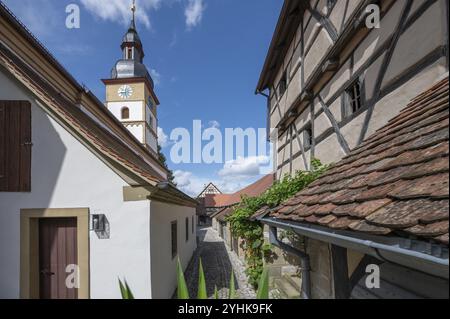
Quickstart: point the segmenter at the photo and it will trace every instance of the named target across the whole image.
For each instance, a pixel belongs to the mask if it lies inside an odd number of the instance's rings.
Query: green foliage
[[[207,292],[206,281],[202,263],[202,261],[200,258],[199,263],[199,271],[198,288],[197,299],[208,299]]]
[[[265,269],[264,269],[262,274],[261,275],[260,280],[258,285],[259,287],[257,293],[257,299],[269,299],[269,279],[268,272],[267,268]]]
[[[163,154],[161,146],[158,143],[158,158],[162,166],[167,169],[168,173],[167,177],[169,182],[176,186],[176,184],[174,181],[175,178],[173,174],[173,171],[169,169],[167,162],[166,156]]]
[[[217,300],[219,299],[219,296],[217,286],[215,286],[214,293],[214,299]]]
[[[183,268],[182,267],[179,259],[178,258],[177,265],[177,280],[178,284],[177,293],[177,298],[180,299],[189,299],[189,293],[184,276]]]
[[[270,246],[264,245],[263,231],[263,227],[259,221],[251,221],[250,217],[256,213],[260,209],[266,206],[273,208],[279,205],[284,201],[292,197],[322,175],[329,167],[321,164],[320,160],[314,159],[311,163],[312,170],[307,172],[299,171],[293,176],[286,175],[281,181],[277,181],[264,193],[257,197],[242,197],[241,202],[236,208],[231,216],[227,217],[227,220],[230,224],[231,230],[234,236],[241,237],[244,241],[244,248],[246,255],[246,260],[247,266],[246,273],[249,279],[250,284],[257,288],[259,284],[264,265],[263,258],[270,254]]]
[[[122,299],[134,299],[134,297],[130,288],[125,279],[124,284],[119,278],[119,285],[121,293]]]
[[[237,298],[236,289],[235,285],[234,272],[232,271],[230,280],[229,295],[229,299],[235,299]]]

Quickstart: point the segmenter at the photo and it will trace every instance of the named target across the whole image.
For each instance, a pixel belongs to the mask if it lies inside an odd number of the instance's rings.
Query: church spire
[[[136,5],[135,0],[133,0],[131,8],[132,14],[132,19],[130,27],[130,29],[136,30],[135,17],[136,9]]]

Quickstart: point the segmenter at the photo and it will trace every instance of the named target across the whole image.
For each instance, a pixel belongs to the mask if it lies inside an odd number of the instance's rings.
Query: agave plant
[[[119,278],[119,285],[121,293],[122,299],[134,299],[134,296],[128,284],[125,279],[124,284]]]
[[[258,289],[256,299],[269,299],[269,281],[268,270],[269,269],[265,268],[262,274],[258,285]]]
[[[182,266],[178,258],[177,265],[177,283],[178,281],[177,296],[178,299],[190,299],[188,288],[186,283]],[[264,269],[259,282],[256,299],[269,299],[269,285],[268,270]],[[199,261],[199,271],[198,288],[197,299],[208,299],[207,289],[205,276],[201,259]],[[119,285],[122,297],[122,299],[134,299],[133,294],[125,279],[123,283],[119,278]],[[237,299],[237,294],[235,285],[234,272],[232,271],[231,275],[228,299]],[[219,295],[217,286],[215,286],[214,293],[214,299],[219,299]]]
[[[178,299],[189,299],[189,294],[180,261],[178,259],[177,268],[178,287],[177,291]],[[269,299],[269,284],[268,273],[267,269],[265,269],[260,279],[259,284],[259,288],[257,294],[257,299]],[[201,259],[199,261],[199,275],[198,288],[197,299],[208,299],[207,292],[205,276]],[[235,285],[234,272],[232,271],[231,275],[228,299],[237,299],[237,294]],[[218,291],[217,286],[215,286],[214,293],[214,299],[219,299],[219,295]]]

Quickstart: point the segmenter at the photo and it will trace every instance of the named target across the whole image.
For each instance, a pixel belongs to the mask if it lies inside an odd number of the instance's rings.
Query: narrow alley
[[[198,271],[199,259],[201,258],[205,275],[208,295],[209,298],[213,298],[215,286],[218,290],[220,299],[228,299],[229,286],[231,275],[231,271],[234,270],[235,280],[235,284],[237,292],[237,298],[244,299],[255,299],[255,293],[252,287],[248,284],[244,266],[234,253],[228,250],[224,242],[220,237],[217,232],[210,227],[199,227],[197,234],[199,239],[198,248],[193,257],[191,262],[188,267],[185,274],[190,296],[194,299],[197,295],[198,277]]]

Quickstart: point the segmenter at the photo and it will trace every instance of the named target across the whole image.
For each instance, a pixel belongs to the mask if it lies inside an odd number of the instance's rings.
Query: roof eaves
[[[283,5],[270,45],[256,89],[256,93],[263,92],[268,86],[271,77],[273,77],[273,72],[277,69],[281,62],[281,59],[278,59],[278,56],[287,50],[290,40],[293,36],[301,20],[301,12],[296,13],[296,10],[301,10],[303,7],[303,0],[286,0]],[[286,36],[284,36],[284,32],[288,32]],[[291,27],[286,30],[286,26]]]
[[[121,131],[129,137],[141,150],[150,156],[153,160],[157,161],[156,156],[149,151],[126,129],[121,124],[104,105],[92,92],[78,82],[50,52],[17,17],[6,5],[5,3],[0,0],[0,16],[4,16],[26,40],[45,57],[46,57],[51,64],[75,87],[78,92],[83,93],[95,104],[100,107],[97,108],[102,111],[107,117],[113,121]],[[167,172],[169,171],[161,165],[161,169]]]
[[[264,217],[261,222],[270,226],[293,231],[299,235],[323,242],[329,243],[366,254],[370,255],[382,261],[395,263],[443,278],[449,279],[449,250],[441,245],[426,243],[420,241],[396,237],[389,237],[369,235],[340,230],[333,230],[332,232],[326,227],[285,220],[284,221],[270,217]]]

